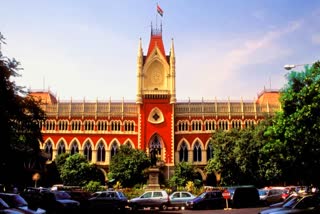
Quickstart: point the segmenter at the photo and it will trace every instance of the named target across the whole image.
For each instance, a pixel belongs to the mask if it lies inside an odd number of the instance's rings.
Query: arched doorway
[[[149,151],[151,162],[152,165],[156,165],[156,162],[160,160],[162,160],[162,155],[163,151],[161,141],[161,139],[156,133],[151,139],[149,143]]]

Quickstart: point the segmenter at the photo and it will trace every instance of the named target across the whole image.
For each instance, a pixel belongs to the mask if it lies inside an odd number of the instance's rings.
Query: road
[[[137,211],[137,213],[154,214],[210,214],[214,213],[215,214],[256,214],[262,209],[264,209],[261,207],[257,207],[259,208],[243,208],[239,209],[221,210],[169,210],[165,211],[153,210],[141,210]]]

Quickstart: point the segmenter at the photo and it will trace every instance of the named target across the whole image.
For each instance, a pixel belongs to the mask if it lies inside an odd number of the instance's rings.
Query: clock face
[[[162,82],[162,75],[161,71],[156,69],[156,71],[155,69],[152,73],[152,78],[151,76],[152,83],[153,83],[157,84]]]

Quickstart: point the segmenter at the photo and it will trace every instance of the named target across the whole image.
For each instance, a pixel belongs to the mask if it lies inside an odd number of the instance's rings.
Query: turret
[[[172,39],[170,51],[170,74],[172,78],[171,95],[170,102],[171,104],[176,103],[176,98],[175,81],[175,56],[174,47],[174,43],[173,39]]]
[[[138,104],[142,104],[142,95],[141,88],[142,76],[143,62],[143,58],[142,41],[140,37],[139,44],[137,58],[137,88],[136,103]]]

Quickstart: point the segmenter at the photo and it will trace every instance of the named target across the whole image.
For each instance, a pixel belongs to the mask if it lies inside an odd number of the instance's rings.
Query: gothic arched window
[[[87,160],[90,161],[92,160],[92,150],[91,143],[88,141],[87,141],[84,146],[84,155],[85,155]]]
[[[78,143],[75,141],[74,140],[71,146],[71,152],[70,150],[71,155],[78,153],[79,153]]]
[[[110,150],[111,154],[110,157],[112,158],[117,152],[118,147],[116,141],[114,141],[111,146],[111,152]]]
[[[57,153],[58,155],[66,152],[66,150],[65,143],[62,141],[61,140],[58,144],[57,149]]]
[[[209,161],[209,158],[210,160],[213,156],[213,151],[214,153],[213,148],[212,142],[211,144],[210,142],[207,148],[207,161]]]
[[[123,145],[125,145],[129,148],[133,148],[133,147],[130,141],[128,141]]]
[[[99,142],[97,152],[97,161],[100,162],[104,162],[105,160],[105,149],[104,144],[103,142]]]
[[[180,145],[179,156],[179,161],[182,162],[188,162],[188,148],[186,142],[182,142],[181,147]]]
[[[49,160],[52,160],[53,156],[52,158],[53,153],[52,146],[53,148],[52,143],[51,141],[48,141],[45,146],[44,151],[45,149],[45,154],[46,152],[49,156],[50,154]]]
[[[202,160],[202,152],[200,143],[197,141],[194,146],[193,153],[193,161],[196,162],[201,162]]]

